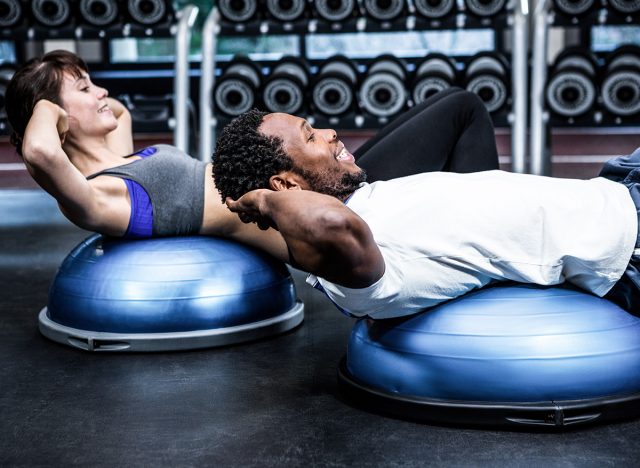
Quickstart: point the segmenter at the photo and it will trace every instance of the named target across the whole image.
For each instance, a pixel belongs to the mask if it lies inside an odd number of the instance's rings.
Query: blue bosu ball
[[[398,416],[430,422],[476,425],[502,425],[545,428],[559,428],[620,418],[634,417],[640,414],[640,318],[631,315],[611,302],[574,289],[510,285],[483,289],[415,315],[398,319],[380,320],[360,319],[351,333],[347,354],[339,366],[339,385],[346,396],[370,408]]]
[[[116,239],[93,235],[75,248],[62,263],[51,285],[48,303],[39,316],[40,330],[46,336],[56,341],[91,351],[152,351],[190,349],[230,344],[255,339],[289,330],[302,322],[304,315],[302,303],[297,300],[295,286],[286,265],[255,249],[224,239],[200,236],[133,240]]]

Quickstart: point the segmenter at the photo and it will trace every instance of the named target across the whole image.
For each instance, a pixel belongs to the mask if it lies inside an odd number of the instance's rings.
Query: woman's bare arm
[[[62,146],[68,130],[67,114],[61,107],[47,100],[39,100],[35,107],[24,134],[22,150],[24,161],[29,172],[36,182],[57,200],[63,213],[75,224],[86,229],[97,230],[110,234],[114,229],[101,213],[109,213],[109,210],[101,209],[98,195],[83,175],[70,161]]]

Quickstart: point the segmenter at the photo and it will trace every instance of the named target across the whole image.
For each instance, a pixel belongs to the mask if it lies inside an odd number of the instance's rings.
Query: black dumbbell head
[[[322,66],[312,87],[311,94],[312,103],[317,111],[328,116],[339,116],[344,114],[353,109],[355,105],[355,100],[357,80],[357,70],[355,64],[349,59],[341,55],[330,57]]]
[[[640,12],[640,0],[608,0],[609,5],[615,10],[616,10],[620,13],[625,14],[635,14]]]
[[[456,0],[414,0],[414,3],[417,13],[429,19],[438,19],[446,16],[454,11],[456,4]]]
[[[132,21],[145,26],[152,26],[164,20],[168,14],[169,8],[167,4],[167,0],[128,0],[127,5],[127,10]]]
[[[117,0],[80,0],[79,5],[79,13],[84,22],[92,26],[103,27],[113,24],[119,16],[119,6]]]
[[[258,4],[257,0],[218,0],[217,6],[222,17],[228,21],[236,23],[239,23],[251,21],[255,16],[258,9]]]
[[[16,25],[20,22],[23,13],[22,8],[21,2],[18,0],[0,0],[0,27],[4,28],[8,28],[12,27]]]
[[[509,78],[507,62],[500,54],[487,52],[483,52],[475,55],[468,64],[465,71],[465,88],[479,96],[490,113],[496,112],[502,109],[508,100],[509,94]]]
[[[43,26],[50,27],[60,27],[66,24],[71,17],[71,8],[69,0],[33,0],[31,4],[31,9],[34,19]]]
[[[469,12],[477,16],[484,17],[489,17],[494,16],[502,12],[507,2],[506,0],[465,0],[466,7]]]
[[[595,0],[554,0],[554,6],[556,10],[567,15],[576,16],[585,13],[591,9],[595,3]]]
[[[568,48],[559,55],[554,62],[547,84],[546,95],[547,104],[552,112],[564,117],[576,117],[584,114],[591,110],[595,104],[597,92],[596,87],[596,62],[589,52],[576,48]]]
[[[336,22],[342,21],[350,17],[356,9],[356,0],[316,0],[312,2],[316,15],[327,21]]]
[[[379,21],[390,21],[395,19],[402,15],[405,10],[405,0],[363,0],[363,6],[367,15]]]

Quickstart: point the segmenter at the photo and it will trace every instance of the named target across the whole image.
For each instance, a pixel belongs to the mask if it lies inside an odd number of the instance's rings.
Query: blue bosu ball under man
[[[479,290],[415,315],[397,319],[381,320],[360,319],[352,331],[346,356],[341,363],[338,375],[340,389],[347,398],[370,409],[409,419],[448,424],[489,425],[549,429],[563,428],[640,415],[640,320],[607,300],[574,289],[554,287],[546,288],[522,285],[502,285]]]

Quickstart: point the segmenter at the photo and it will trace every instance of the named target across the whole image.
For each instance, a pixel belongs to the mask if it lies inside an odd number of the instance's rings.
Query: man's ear
[[[302,190],[301,182],[300,177],[290,171],[285,171],[278,174],[271,176],[269,180],[269,184],[271,189],[275,191],[292,190]]]

